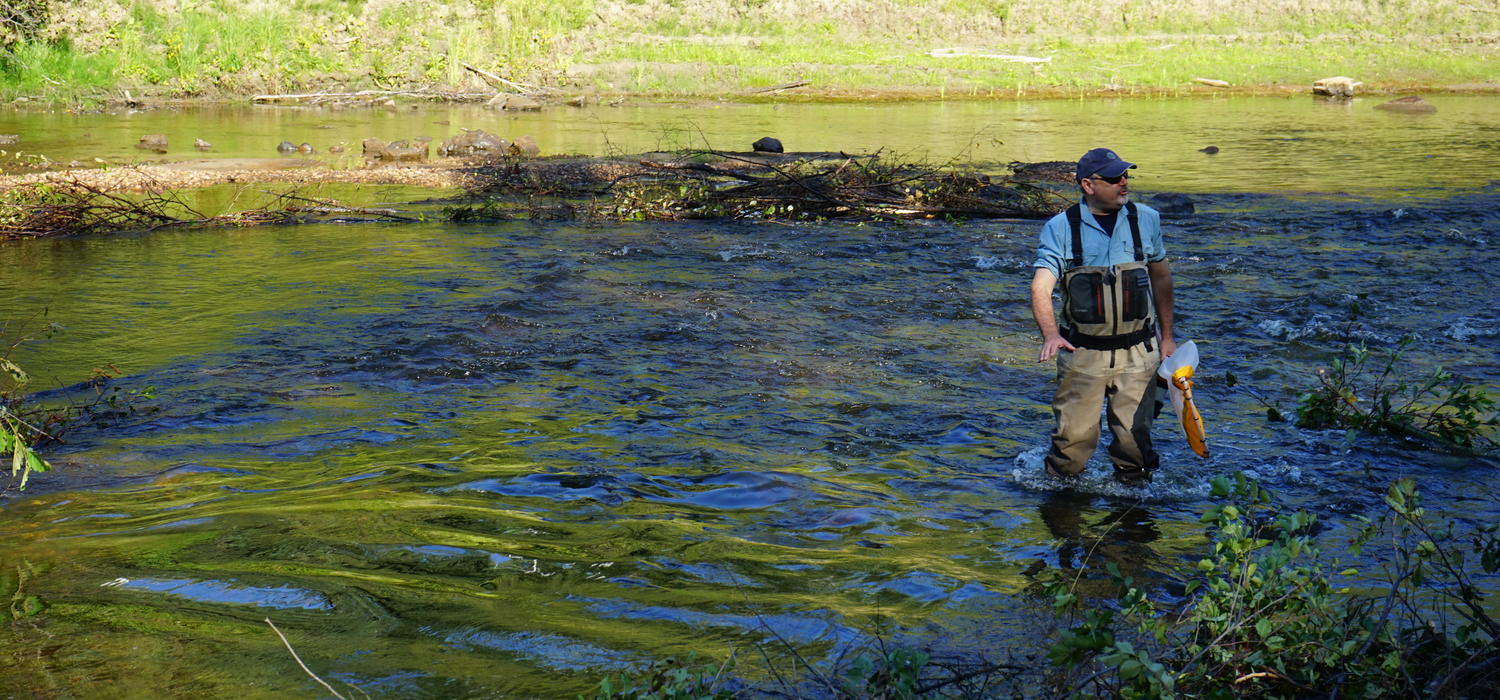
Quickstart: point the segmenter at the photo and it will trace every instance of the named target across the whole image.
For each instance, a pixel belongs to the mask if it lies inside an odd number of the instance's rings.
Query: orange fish
[[[1179,368],[1173,372],[1171,381],[1174,388],[1181,392],[1180,403],[1174,400],[1174,407],[1177,411],[1188,443],[1193,452],[1206,459],[1209,455],[1203,421],[1200,413],[1194,403],[1192,391],[1192,377],[1194,370],[1193,366],[1188,365]]]
[[[1164,359],[1158,371],[1158,375],[1170,382],[1169,393],[1175,411],[1179,418],[1189,446],[1195,454],[1205,458],[1209,457],[1203,420],[1194,402],[1191,381],[1200,357],[1193,341],[1187,341],[1177,347],[1172,356]]]

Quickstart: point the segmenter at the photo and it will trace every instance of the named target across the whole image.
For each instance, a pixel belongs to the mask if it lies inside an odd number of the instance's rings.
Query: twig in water
[[[325,681],[312,672],[303,662],[283,633],[279,630],[269,618],[265,618],[264,620],[278,636],[292,655],[295,660],[306,674],[324,687],[337,698],[340,700],[348,700]]]
[[[394,220],[412,222],[419,221],[419,219],[401,215],[397,210],[346,206],[330,200],[323,200],[300,196],[291,192],[283,193],[278,193],[262,190],[263,193],[271,195],[283,200],[295,200],[319,205],[319,209],[313,210],[327,213],[348,212],[382,217]]]

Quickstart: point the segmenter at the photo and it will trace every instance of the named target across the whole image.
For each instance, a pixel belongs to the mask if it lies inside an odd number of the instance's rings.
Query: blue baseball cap
[[[1082,180],[1096,174],[1105,177],[1116,177],[1123,174],[1126,170],[1136,168],[1135,164],[1123,160],[1113,151],[1107,148],[1095,148],[1083,155],[1078,162],[1076,174],[1076,180]]]

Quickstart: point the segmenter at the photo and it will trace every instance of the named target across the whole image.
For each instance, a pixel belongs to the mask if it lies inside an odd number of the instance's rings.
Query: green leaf
[[[27,617],[33,616],[39,613],[45,608],[39,596],[32,595],[25,598],[20,608],[20,617]]]

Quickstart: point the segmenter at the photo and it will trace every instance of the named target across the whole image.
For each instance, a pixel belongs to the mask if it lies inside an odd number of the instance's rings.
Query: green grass
[[[1500,51],[1500,14],[1475,4],[1416,0],[1271,0],[1256,4],[1198,0],[1149,0],[1111,6],[1106,13],[1084,0],[808,0],[795,4],[722,0],[602,0],[561,4],[543,0],[366,0],[359,2],[304,0],[290,4],[245,0],[51,0],[53,23],[27,42],[0,50],[0,95],[82,96],[112,89],[181,96],[370,87],[485,89],[462,65],[467,62],[518,80],[570,90],[712,96],[799,79],[812,81],[798,95],[981,95],[1200,90],[1192,78],[1225,79],[1241,90],[1267,90],[1339,74],[1353,76],[1371,89],[1486,84],[1495,90]],[[979,57],[933,58],[932,50],[955,48],[975,53],[1025,55],[1052,59],[1036,65]]]

